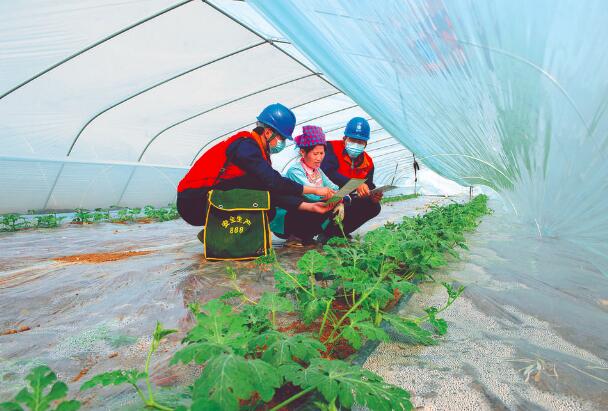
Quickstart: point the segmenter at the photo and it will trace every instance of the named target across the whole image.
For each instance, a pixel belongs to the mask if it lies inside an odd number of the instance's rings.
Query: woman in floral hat
[[[320,167],[325,155],[326,142],[325,135],[321,127],[310,125],[302,127],[303,133],[293,139],[299,151],[301,157],[288,170],[285,176],[290,179],[304,186],[315,187],[327,187],[334,191],[338,190],[338,186],[329,180]],[[283,209],[277,208],[277,213],[271,224],[271,229],[279,238],[289,238],[291,243],[296,244],[300,242],[305,245],[314,243],[313,238],[322,232],[329,223],[332,216],[331,212],[323,214],[314,213],[298,210],[287,211]],[[322,200],[320,196],[312,194],[304,195],[305,201],[312,202],[318,202]]]

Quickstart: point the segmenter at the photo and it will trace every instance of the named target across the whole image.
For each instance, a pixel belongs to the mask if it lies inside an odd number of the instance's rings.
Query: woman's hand
[[[335,193],[336,192],[328,187],[318,187],[316,190],[315,194],[321,197],[322,197],[323,200],[327,200],[332,197]]]
[[[370,194],[370,190],[367,184],[365,183],[362,184],[355,190],[360,198],[368,197]]]
[[[323,202],[307,203],[309,202],[303,202],[298,206],[298,210],[318,213],[323,214],[329,212],[333,208],[334,208],[336,204],[325,205]]]

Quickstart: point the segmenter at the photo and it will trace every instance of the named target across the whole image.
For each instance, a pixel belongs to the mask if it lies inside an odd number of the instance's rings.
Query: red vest
[[[217,144],[205,152],[195,163],[186,175],[180,182],[177,189],[178,192],[182,192],[187,189],[209,187],[211,187],[218,182],[218,176],[223,180],[231,179],[245,175],[245,171],[232,163],[227,165],[227,159],[226,150],[234,141],[244,138],[249,138],[255,141],[259,145],[263,158],[270,163],[265,147],[260,136],[253,132],[242,131]],[[221,173],[223,166],[226,169]]]
[[[334,152],[337,158],[339,166],[337,172],[348,178],[357,178],[362,179],[366,178],[374,166],[372,159],[365,151],[363,154],[363,161],[357,166],[354,165],[352,160],[344,150],[345,148],[345,144],[344,140],[327,141],[327,143],[331,145]]]

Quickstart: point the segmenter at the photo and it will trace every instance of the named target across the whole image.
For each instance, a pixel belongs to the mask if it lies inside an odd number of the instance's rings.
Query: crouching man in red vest
[[[303,201],[302,194],[315,194],[327,199],[335,193],[327,187],[314,187],[304,186],[284,177],[277,171],[272,168],[270,154],[280,152],[285,146],[285,139],[291,139],[296,122],[295,114],[279,102],[266,107],[257,118],[257,126],[251,132],[242,131],[217,144],[205,152],[197,161],[178,185],[177,208],[180,215],[185,221],[194,226],[202,226],[205,222],[204,216],[207,205],[207,193],[212,189],[227,190],[238,188],[270,191],[272,207],[279,206],[288,210],[298,210],[319,213],[327,213],[330,209],[323,202],[309,203]]]
[[[343,140],[333,141],[328,141],[326,154],[321,165],[323,172],[337,185],[341,187],[352,178],[365,179],[366,181],[357,188],[356,193],[351,195],[352,200],[350,204],[346,203],[345,214],[349,214],[349,218],[344,220],[344,232],[349,234],[380,213],[381,208],[380,203],[382,192],[372,196],[370,192],[377,186],[373,183],[374,165],[372,159],[364,150],[370,137],[370,125],[364,118],[356,117],[347,122]],[[326,231],[325,236],[329,237],[341,234],[334,225],[330,225]]]

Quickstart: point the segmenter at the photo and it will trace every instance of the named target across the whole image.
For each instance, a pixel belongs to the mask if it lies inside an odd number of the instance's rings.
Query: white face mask
[[[363,153],[365,148],[364,145],[355,143],[348,141],[347,141],[345,145],[345,150],[351,159],[354,159],[358,157]]]
[[[272,141],[272,139],[277,138],[278,140],[275,146],[274,147],[270,147],[270,150],[269,150],[271,154],[275,154],[280,152],[285,148],[286,144],[285,140],[279,138],[275,136],[277,135],[273,135],[269,141]]]

